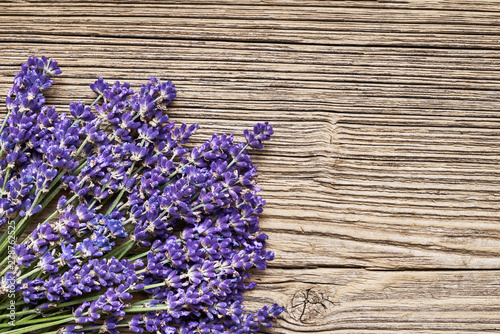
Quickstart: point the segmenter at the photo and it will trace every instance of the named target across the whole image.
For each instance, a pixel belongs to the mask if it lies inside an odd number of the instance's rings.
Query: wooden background
[[[277,254],[268,271],[254,274],[260,286],[246,296],[250,310],[277,300],[289,309],[267,333],[491,333],[500,331],[500,138],[499,134],[500,78],[500,2],[472,0],[347,1],[263,0],[107,1],[0,2],[0,90],[3,97],[20,65],[30,55],[46,55],[59,61],[64,72],[50,92],[49,101],[63,110],[71,100],[92,101],[94,95],[87,86],[99,75],[110,81],[126,80],[138,85],[152,76],[175,81],[180,96],[169,111],[172,119],[178,122],[200,122],[199,143],[213,132],[239,132],[259,121],[270,121],[277,131],[273,141],[255,157],[261,171],[260,183],[268,203],[261,226],[270,237],[269,247]],[[2,97],[1,113],[6,113]]]

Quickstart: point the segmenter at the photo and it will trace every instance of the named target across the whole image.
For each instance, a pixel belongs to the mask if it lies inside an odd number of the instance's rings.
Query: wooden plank
[[[219,23],[221,27],[234,25],[235,19],[243,28],[250,24],[254,27],[265,28],[269,25],[280,27],[308,24],[308,30],[314,30],[321,25],[328,30],[335,30],[339,28],[338,23],[343,22],[349,22],[353,24],[342,26],[343,30],[354,30],[358,28],[357,24],[364,23],[371,23],[374,28],[383,23],[392,23],[391,27],[386,27],[386,31],[395,30],[400,25],[416,32],[424,31],[441,26],[441,32],[454,31],[460,26],[464,29],[463,33],[473,29],[477,34],[481,34],[477,26],[498,26],[497,13],[487,11],[472,14],[468,11],[456,11],[445,9],[408,9],[404,11],[380,6],[371,10],[365,8],[332,6],[314,7],[300,6],[288,7],[284,11],[281,6],[239,5],[225,6],[205,4],[201,5],[185,4],[156,4],[152,5],[134,4],[118,7],[114,5],[102,3],[95,3],[90,11],[84,7],[70,7],[56,17],[53,17],[54,10],[60,5],[53,4],[49,7],[27,6],[5,6],[1,14],[6,20],[13,20],[19,16],[26,16],[27,22],[35,22],[37,17],[44,17],[43,23],[55,22],[59,23],[78,23],[84,20],[90,22],[101,23],[107,26],[116,26],[124,23],[123,18],[130,20],[129,24],[136,24],[143,21],[150,25],[157,23],[163,27],[171,25],[194,26],[209,26],[213,23]],[[197,19],[191,21],[179,20],[188,18]],[[408,22],[408,16],[413,16],[412,22]],[[146,19],[152,17],[156,18],[154,22]],[[489,33],[487,29],[483,31],[483,35]],[[34,12],[33,7],[40,9]],[[450,23],[449,27],[443,26]]]
[[[277,300],[289,310],[268,333],[459,333],[498,332],[500,245],[498,218],[500,210],[500,148],[498,104],[500,52],[498,44],[500,1],[392,1],[204,0],[145,2],[129,0],[92,2],[3,2],[0,7],[0,92],[6,92],[21,63],[31,54],[48,55],[58,60],[64,71],[49,94],[48,102],[64,110],[69,102],[78,99],[91,103],[93,96],[87,85],[101,75],[110,80],[126,80],[138,85],[151,76],[174,80],[180,95],[168,113],[175,122],[200,123],[202,127],[192,144],[199,144],[214,132],[233,132],[237,134],[257,121],[270,120],[276,128],[276,135],[266,149],[255,154],[264,196],[268,202],[261,225],[270,238],[268,247],[277,253],[269,271],[254,274],[260,286],[247,295],[247,307],[253,310]]]
[[[199,41],[214,40],[238,42],[242,41],[280,43],[291,44],[297,43],[304,44],[310,44],[375,46],[451,48],[499,49],[497,35],[499,29],[492,29],[490,34],[480,35],[471,34],[467,35],[435,32],[421,33],[406,33],[398,34],[396,39],[393,32],[385,32],[378,29],[372,32],[350,31],[338,31],[310,30],[291,27],[286,29],[254,28],[242,28],[236,23],[226,28],[204,26],[202,30],[195,26],[191,27],[179,26],[162,26],[139,24],[124,24],[110,25],[103,29],[102,23],[86,23],[80,20],[74,24],[63,24],[28,22],[21,22],[16,18],[9,21],[4,19],[0,23],[0,28],[3,32],[33,38],[32,32],[39,29],[52,40],[60,35],[71,36],[93,36],[104,37],[117,36],[121,38],[137,37],[141,38],[156,38],[193,39]]]
[[[261,181],[268,203],[263,226],[271,235],[271,247],[277,250],[276,265],[294,267],[299,255],[303,266],[357,266],[373,268],[496,268],[499,263],[498,254],[499,244],[497,223],[499,174],[491,164],[499,162],[494,150],[499,144],[494,130],[484,129],[479,125],[471,128],[461,127],[451,128],[445,123],[439,126],[437,116],[418,127],[337,123],[330,115],[282,113],[272,118],[276,124],[276,137],[269,149],[261,152],[257,158],[263,172]],[[186,112],[182,96],[172,110],[172,119],[188,122],[198,122],[203,125],[195,144],[209,137],[212,132],[241,132],[255,120],[266,118],[266,112],[242,114],[239,110],[207,111],[189,110],[190,118],[181,118]],[[474,145],[478,148],[477,152],[467,153]],[[69,85],[76,97],[81,94]],[[202,115],[217,117],[207,121]],[[370,143],[370,150],[366,151],[366,142]],[[220,93],[221,98],[231,92]],[[436,127],[434,136],[430,126]],[[191,92],[200,91],[192,87]],[[63,90],[62,95],[71,94]]]
[[[269,216],[273,235],[279,235],[277,265],[294,266],[295,253],[306,259],[302,265],[358,266],[380,268],[463,268],[465,262],[471,268],[491,268],[496,266],[499,246],[495,226],[498,204],[498,174],[490,166],[483,171],[479,167],[498,162],[497,118],[464,118],[461,123],[454,117],[431,115],[393,116],[347,112],[327,105],[325,111],[305,114],[298,112],[304,103],[315,109],[315,101],[306,102],[310,95],[321,95],[320,103],[334,103],[338,97],[306,86],[275,88],[255,69],[256,79],[249,78],[245,63],[204,65],[192,60],[187,66],[181,62],[172,61],[168,74],[175,78],[183,76],[187,81],[176,81],[181,89],[180,97],[172,110],[172,117],[181,121],[202,123],[201,141],[215,131],[240,131],[252,121],[266,118],[278,123],[276,140],[267,155],[277,154],[278,158],[268,157],[260,166],[270,174],[263,177],[264,188],[269,190]],[[83,59],[81,67],[67,67],[65,76],[56,85],[52,101],[68,104],[71,96],[75,98],[92,95],[81,76],[84,71],[89,78],[92,64]],[[366,105],[380,99],[387,105],[397,95],[389,85],[379,85],[376,98],[359,93],[364,84],[347,86],[342,84],[341,94],[345,104],[356,106],[357,98],[367,98]],[[134,78],[133,82],[139,84],[135,70],[128,70],[125,63],[119,71],[101,67],[91,70],[102,75]],[[298,102],[302,104],[292,112],[271,113],[277,103],[292,105]],[[238,83],[226,82],[226,73],[232,74],[223,66],[239,70]],[[464,225],[453,235],[445,226],[453,226],[458,221],[470,221],[472,225]],[[442,98],[442,92],[424,88],[421,95],[424,99],[434,93],[436,98]],[[217,72],[217,78],[200,82],[189,80],[213,73]],[[315,247],[305,247],[303,237],[308,234]],[[141,76],[154,75],[155,69],[146,67]],[[331,251],[338,248],[347,248],[346,254]],[[259,80],[258,89],[248,80]],[[452,101],[453,106],[463,106],[463,102]],[[473,182],[477,188],[462,189]],[[482,101],[478,107],[484,109],[487,104]],[[189,120],[177,117],[188,114]],[[200,117],[213,118],[209,123]],[[304,181],[303,174],[313,175]],[[466,96],[466,102],[470,102],[473,96]],[[305,144],[303,137],[307,134],[309,140]],[[24,58],[18,58],[13,62],[21,62]],[[198,96],[201,89],[206,96]],[[329,83],[332,90],[337,84]],[[389,223],[393,232],[387,231]],[[410,223],[419,227],[407,227]],[[480,229],[471,235],[469,231]],[[455,172],[448,171],[452,165]],[[295,191],[300,191],[299,200]],[[492,100],[491,111],[495,108]],[[448,100],[452,91],[448,90]],[[202,110],[192,108],[202,106]],[[361,228],[357,223],[363,221]],[[457,91],[456,96],[464,93]]]
[[[252,9],[259,9],[263,11],[268,7],[286,7],[280,15],[285,15],[292,10],[302,10],[312,8],[316,10],[335,8],[351,8],[364,9],[366,13],[370,9],[397,9],[401,12],[418,9],[433,12],[441,10],[448,11],[489,12],[499,12],[498,0],[494,0],[486,2],[475,0],[441,0],[437,2],[430,0],[407,0],[401,1],[381,0],[312,0],[305,2],[298,0],[189,0],[184,1],[176,0],[164,0],[160,2],[145,1],[138,4],[137,0],[107,0],[96,3],[91,0],[85,0],[69,1],[65,0],[43,1],[28,1],[32,7],[23,2],[8,0],[3,5],[4,10],[25,11],[36,5],[39,9],[61,7],[67,11],[57,13],[63,15],[68,12],[77,11],[81,8],[73,8],[72,4],[81,4],[92,3],[94,9],[119,3],[119,7],[110,7],[111,14],[127,15],[124,9],[139,7],[145,9],[143,16],[149,13],[148,8],[153,10],[166,7],[181,8],[187,8],[191,6],[196,6],[205,8],[219,6],[221,10],[227,10],[231,8],[245,6]],[[184,16],[191,15],[185,11]],[[276,18],[281,16],[273,16]]]
[[[255,310],[263,301],[268,303],[277,298],[282,304],[287,306],[288,311],[278,322],[278,327],[266,330],[266,333],[290,334],[295,333],[469,333],[492,333],[500,330],[499,308],[500,289],[496,283],[499,271],[402,271],[398,272],[370,271],[355,269],[335,269],[319,268],[290,270],[280,269],[272,269],[255,276],[258,282],[258,289],[248,293],[248,307]]]

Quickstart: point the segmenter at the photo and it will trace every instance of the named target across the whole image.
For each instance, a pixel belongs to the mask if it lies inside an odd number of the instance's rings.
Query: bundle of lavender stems
[[[38,333],[69,334],[137,332],[142,333],[252,333],[271,323],[285,309],[276,304],[263,307],[255,313],[247,312],[243,305],[243,293],[257,284],[250,281],[250,268],[264,270],[275,254],[265,250],[267,235],[259,231],[259,216],[266,202],[257,193],[261,190],[256,184],[257,169],[249,155],[250,149],[261,149],[274,132],[269,123],[260,123],[244,131],[241,143],[230,135],[214,135],[200,146],[189,149],[185,147],[199,125],[175,125],[165,113],[166,107],[176,96],[175,85],[152,78],[135,92],[128,83],[108,83],[100,78],[89,86],[97,95],[92,105],[70,102],[68,112],[60,112],[45,104],[44,92],[53,84],[53,78],[61,72],[56,61],[31,56],[15,77],[6,99],[7,115],[0,128],[0,222],[4,231],[0,237],[0,332],[7,334]]]

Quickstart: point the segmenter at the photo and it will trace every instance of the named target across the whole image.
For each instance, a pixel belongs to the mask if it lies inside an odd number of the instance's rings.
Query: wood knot
[[[299,291],[292,298],[289,314],[296,321],[304,323],[313,322],[323,314],[333,307],[334,303],[330,299],[329,295],[324,291],[317,287],[314,287]]]

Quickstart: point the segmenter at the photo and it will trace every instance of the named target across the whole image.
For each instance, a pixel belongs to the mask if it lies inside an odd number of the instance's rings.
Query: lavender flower
[[[126,82],[110,84],[100,78],[89,86],[99,96],[88,106],[81,102],[70,102],[68,115],[45,105],[44,91],[52,85],[54,75],[61,73],[56,62],[45,57],[30,57],[17,76],[6,100],[9,114],[0,131],[0,165],[4,167],[0,175],[0,224],[14,220],[17,224],[15,235],[20,236],[29,224],[35,222],[40,212],[46,212],[45,217],[22,242],[12,247],[13,266],[4,268],[0,294],[6,295],[13,284],[17,301],[29,304],[33,311],[21,326],[19,334],[29,332],[30,319],[50,316],[65,317],[58,326],[61,333],[107,332],[116,334],[126,327],[137,333],[254,333],[285,311],[276,304],[253,313],[246,312],[243,305],[244,291],[257,287],[250,279],[249,268],[264,270],[275,255],[265,249],[267,236],[259,230],[259,216],[266,202],[257,194],[261,189],[256,185],[257,167],[253,165],[248,149],[261,149],[274,133],[269,123],[260,123],[242,133],[246,142],[238,142],[233,135],[215,134],[200,146],[189,149],[187,144],[199,128],[198,124],[177,126],[164,113],[165,107],[176,98],[176,90],[173,84],[152,78],[136,92]],[[0,254],[8,255],[5,238],[0,243]],[[47,205],[53,200],[58,203],[54,211]],[[134,303],[132,297],[142,297],[142,301]]]

